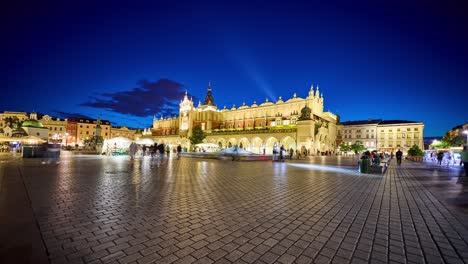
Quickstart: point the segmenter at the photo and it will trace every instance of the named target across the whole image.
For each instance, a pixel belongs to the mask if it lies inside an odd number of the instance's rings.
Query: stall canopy
[[[147,146],[154,145],[155,142],[153,142],[155,141],[149,138],[143,138],[141,139],[135,140],[135,143],[141,145],[145,145]]]
[[[47,142],[46,141],[38,137],[30,135],[30,136],[23,137],[17,138],[17,141],[21,141],[24,144],[28,144],[32,145],[39,144]]]
[[[16,138],[9,137],[1,135],[0,136],[0,142],[7,142],[14,141],[18,141],[18,139]]]

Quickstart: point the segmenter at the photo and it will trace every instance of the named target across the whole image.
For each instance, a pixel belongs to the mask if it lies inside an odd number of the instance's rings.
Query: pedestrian
[[[397,152],[396,151],[397,164],[400,165],[401,165],[402,157],[403,154],[399,148]]]
[[[180,159],[180,155],[182,150],[182,148],[180,144],[177,146],[177,159]]]
[[[171,156],[170,155],[170,146],[168,145],[166,145],[166,150],[165,148],[167,157]]]
[[[441,151],[437,153],[437,157],[438,165],[440,166],[442,165],[442,161],[444,156],[444,153]]]
[[[463,162],[464,169],[465,173],[465,177],[468,177],[468,145],[465,145],[462,152],[461,153],[461,162]]]
[[[137,145],[135,142],[132,142],[129,147],[129,151],[131,159],[132,161],[135,157],[135,155],[137,151],[138,146]]]
[[[285,150],[283,145],[281,145],[279,153],[279,159],[280,161],[284,161],[284,159],[283,155]]]
[[[292,159],[294,154],[294,152],[293,148],[290,148],[290,152],[289,150],[290,154],[290,159]]]

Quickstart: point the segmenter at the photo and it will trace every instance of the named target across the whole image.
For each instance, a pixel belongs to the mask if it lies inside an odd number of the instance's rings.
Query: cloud
[[[96,97],[90,97],[90,100],[79,105],[96,108],[105,109],[117,113],[142,117],[146,117],[156,115],[171,116],[178,113],[179,104],[184,95],[183,85],[171,80],[165,79],[160,79],[159,81],[153,82],[145,80],[138,82],[138,86],[130,90],[111,93],[106,93],[100,94]]]

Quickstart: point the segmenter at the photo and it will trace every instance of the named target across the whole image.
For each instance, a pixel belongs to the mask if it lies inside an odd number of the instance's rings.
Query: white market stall
[[[147,138],[143,138],[135,140],[135,143],[139,145],[150,146],[154,145],[154,143],[155,143],[153,139]]]
[[[212,143],[198,143],[200,144],[196,144],[195,147],[196,151],[201,152],[215,152],[219,150],[220,149],[219,145]]]
[[[113,138],[104,140],[103,146],[102,149],[103,153],[107,154],[108,155],[124,155],[128,154],[129,147],[132,142],[132,140],[128,138],[124,137],[117,137]]]

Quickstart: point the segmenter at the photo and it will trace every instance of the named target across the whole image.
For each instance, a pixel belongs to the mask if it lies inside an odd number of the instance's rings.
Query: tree
[[[351,147],[351,146],[344,142],[342,142],[339,147],[341,152],[347,152],[352,150]]]
[[[192,131],[192,135],[189,139],[192,145],[198,144],[203,142],[203,141],[206,137],[205,133],[203,131],[200,126],[195,126]]]
[[[413,145],[408,151],[408,155],[411,156],[424,156],[424,152],[420,149],[418,145]]]
[[[7,126],[9,126],[11,128],[16,128],[19,123],[20,125],[20,121],[18,117],[14,116],[12,116],[4,118],[4,120]]]
[[[362,143],[361,141],[357,141],[350,146],[351,150],[353,150],[356,154],[363,151],[365,148]]]
[[[433,149],[445,149],[449,147],[450,146],[449,142],[442,140],[438,141],[437,141],[430,145],[430,148]]]

